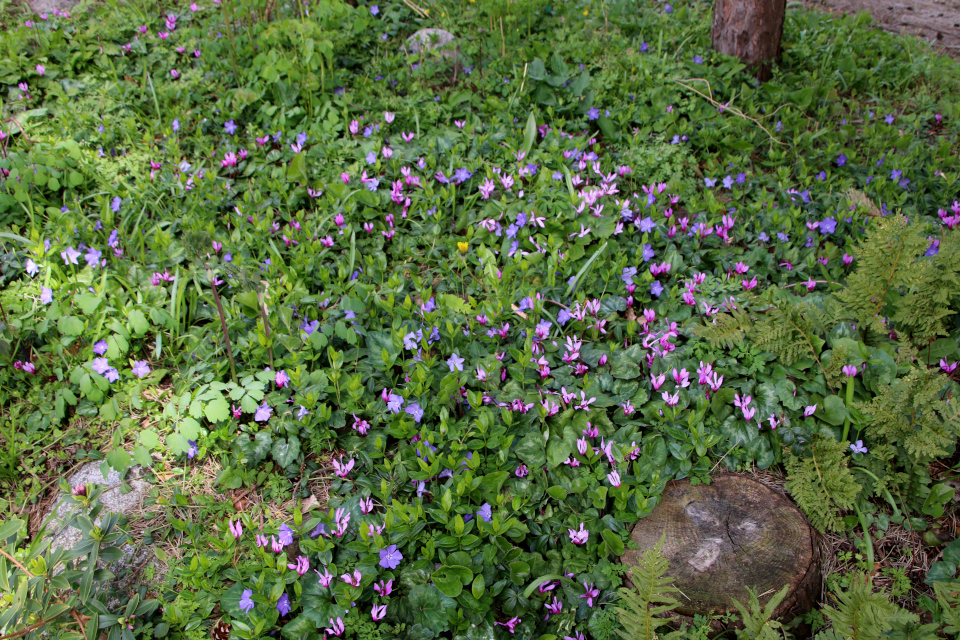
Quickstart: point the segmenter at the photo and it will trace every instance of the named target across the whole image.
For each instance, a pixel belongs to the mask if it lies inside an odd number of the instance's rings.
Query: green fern
[[[654,548],[646,551],[637,566],[632,569],[631,574],[634,589],[620,588],[619,593],[625,606],[614,609],[620,617],[625,630],[617,632],[625,640],[657,640],[656,629],[677,620],[676,616],[660,617],[678,607],[680,603],[672,595],[678,591],[672,586],[673,578],[663,577],[668,568],[668,562],[662,554],[665,533]]]
[[[847,277],[847,286],[836,295],[858,323],[883,334],[884,329],[881,319],[887,305],[893,302],[899,290],[911,285],[911,278],[907,275],[916,261],[924,252],[929,244],[918,225],[909,226],[905,216],[895,215],[876,219],[859,247],[853,250],[856,258],[856,270]]]
[[[755,590],[747,587],[750,597],[749,608],[734,599],[734,604],[740,613],[745,628],[738,632],[738,638],[746,640],[781,640],[788,637],[781,623],[772,619],[775,611],[787,594],[790,585],[787,584],[769,600],[765,606],[761,606]]]
[[[799,458],[789,452],[784,462],[789,473],[785,487],[818,530],[842,531],[842,522],[837,509],[851,509],[861,488],[847,465],[846,451],[849,443],[836,441],[832,436],[817,436],[812,440],[809,457]]]
[[[933,584],[937,600],[941,610],[942,622],[946,624],[943,630],[946,634],[949,634],[955,638],[960,638],[960,582],[955,581],[953,582],[936,582]]]
[[[927,370],[914,368],[905,377],[894,380],[891,384],[878,386],[878,394],[868,403],[855,403],[855,407],[862,413],[871,434],[891,444],[901,446],[911,455],[914,463],[940,456],[947,455],[947,449],[955,443],[960,429],[960,420],[956,411],[943,399],[945,378],[937,373]]]
[[[944,232],[937,255],[925,256],[929,243],[926,225],[915,223],[909,225],[906,217],[897,215],[875,220],[866,238],[854,252],[857,258],[856,269],[847,279],[847,287],[836,295],[849,314],[863,326],[884,335],[890,331],[881,320],[886,315],[898,333],[921,346],[949,333],[946,321],[956,315],[952,305],[960,294],[960,232],[951,230]]]
[[[826,332],[834,318],[833,314],[823,310],[810,300],[786,293],[775,287],[771,287],[762,294],[728,312],[714,316],[712,324],[701,325],[694,328],[695,334],[708,340],[712,346],[732,348],[748,340],[752,345],[777,356],[778,360],[788,366],[806,358],[816,361],[823,368],[818,357],[825,342],[820,336]],[[755,309],[754,314],[747,310],[751,307]]]
[[[727,312],[714,315],[711,324],[698,325],[694,330],[697,335],[708,340],[712,346],[719,346],[729,349],[741,344],[745,341],[747,333],[753,326],[753,321],[744,304]]]
[[[945,320],[954,316],[955,312],[950,303],[960,295],[960,233],[955,230],[944,232],[937,254],[931,258],[921,256],[904,276],[908,284],[897,302],[897,309],[891,318],[899,332],[905,333],[921,346],[926,344],[938,337],[949,335]],[[924,243],[930,242],[921,234]]]
[[[869,578],[863,574],[856,574],[851,577],[849,590],[832,594],[837,603],[837,608],[827,606],[823,608],[823,614],[832,622],[834,635],[840,638],[858,640],[878,640],[889,637],[887,632],[895,627],[918,622],[919,617],[890,602],[888,596],[883,592],[875,592]]]

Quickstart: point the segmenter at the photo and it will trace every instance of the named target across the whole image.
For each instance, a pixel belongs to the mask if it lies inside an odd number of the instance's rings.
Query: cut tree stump
[[[786,0],[716,0],[712,23],[712,44],[719,53],[735,56],[748,66],[755,70],[757,78],[762,81],[769,79],[773,63],[779,54],[786,8]]]
[[[711,484],[692,486],[688,480],[668,483],[659,503],[649,515],[638,522],[632,533],[632,539],[641,549],[627,551],[621,559],[626,564],[637,565],[643,553],[657,544],[664,533],[663,553],[670,565],[667,573],[680,593],[677,598],[681,603],[678,613],[689,615],[736,611],[735,599],[746,605],[749,601],[748,587],[754,589],[763,605],[786,584],[790,585],[787,595],[776,611],[775,617],[797,616],[810,610],[819,597],[822,578],[817,534],[800,510],[785,496],[752,478],[733,474],[722,474],[714,477]]]

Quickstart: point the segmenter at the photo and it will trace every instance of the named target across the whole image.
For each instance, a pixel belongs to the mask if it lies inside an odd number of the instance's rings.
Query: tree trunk
[[[712,42],[715,49],[720,53],[734,56],[755,70],[759,80],[763,81],[769,79],[772,66],[779,53],[786,7],[786,0],[715,0],[712,28]]]
[[[749,602],[748,586],[755,591],[764,604],[787,583],[791,586],[774,617],[792,618],[809,610],[819,597],[821,585],[820,557],[817,535],[803,514],[788,498],[752,478],[733,474],[721,474],[714,477],[710,485],[691,485],[689,480],[668,483],[659,503],[649,515],[638,522],[631,534],[640,550],[628,550],[621,561],[634,566],[645,551],[655,546],[665,531],[663,554],[670,564],[667,574],[681,593],[679,613],[686,615],[737,612],[732,601]]]

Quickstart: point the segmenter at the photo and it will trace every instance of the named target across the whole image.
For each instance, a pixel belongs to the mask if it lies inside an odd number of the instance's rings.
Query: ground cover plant
[[[623,629],[616,609],[638,612],[663,601],[662,562],[650,555],[639,602],[621,592],[630,526],[652,510],[668,481],[753,469],[786,471],[786,488],[819,530],[847,537],[850,564],[875,580],[890,576],[902,609],[855,572],[833,575],[823,614],[801,619],[828,638],[954,633],[959,551],[952,528],[958,346],[958,68],[916,43],[871,31],[866,17],[836,19],[790,9],[782,58],[771,81],[760,86],[740,64],[709,50],[709,5],[701,2],[344,3],[332,0],[285,5],[216,0],[187,4],[85,4],[51,15],[6,14],[0,81],[11,87],[3,106],[0,200],[3,446],[4,556],[0,634],[108,637],[613,638]],[[147,536],[177,547],[165,579],[111,609],[98,556],[119,541],[113,521],[96,528],[97,491],[74,486],[72,500],[93,510],[77,520],[86,537],[78,548],[56,557],[21,520],[77,461],[125,471],[136,463],[176,488],[150,506],[166,520]],[[883,566],[873,542],[893,527],[924,534],[937,561],[928,573]],[[457,48],[414,55],[400,49],[405,38],[425,25],[457,33]],[[214,462],[216,491],[256,491],[263,503],[190,496],[191,475]],[[771,593],[743,607],[744,638],[790,632],[767,620]],[[311,487],[326,477],[326,503],[317,505]],[[699,638],[708,619],[680,633]]]

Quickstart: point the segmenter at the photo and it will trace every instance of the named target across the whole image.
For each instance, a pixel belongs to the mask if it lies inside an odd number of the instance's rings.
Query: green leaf
[[[102,301],[101,297],[89,293],[85,294],[81,294],[74,297],[74,302],[76,302],[85,315],[89,315],[96,311]]]
[[[475,598],[479,600],[483,595],[485,591],[485,582],[484,578],[482,574],[479,574],[474,578],[471,589],[472,594]]]
[[[5,541],[12,536],[20,531],[25,526],[25,521],[14,518],[0,524],[0,542]]]
[[[922,509],[923,513],[932,517],[937,518],[941,517],[944,512],[944,505],[952,499],[954,495],[954,489],[948,485],[943,483],[939,483],[932,486],[923,504]]]
[[[449,597],[454,598],[458,597],[463,590],[463,586],[460,577],[459,572],[455,571],[448,567],[442,567],[433,573],[432,580],[441,593]]]
[[[600,116],[598,120],[598,125],[605,139],[610,142],[615,142],[619,140],[620,136],[620,132],[609,118],[605,116]]]
[[[153,461],[147,448],[139,444],[134,450],[133,457],[138,464],[148,468],[152,467]]]
[[[208,402],[204,406],[203,411],[206,418],[211,422],[217,423],[227,420],[231,415],[230,406],[221,394],[220,396]]]
[[[57,327],[61,335],[68,336],[80,336],[84,331],[84,323],[80,318],[73,316],[63,316],[58,320]]]
[[[609,529],[605,529],[601,533],[602,538],[607,544],[612,553],[617,556],[623,555],[624,551],[624,544],[621,538],[615,533]]]
[[[242,583],[236,583],[229,589],[222,594],[220,602],[220,609],[228,614],[232,617],[241,618],[246,616],[240,609],[239,602],[245,587]]]
[[[564,438],[553,436],[547,446],[547,460],[549,468],[553,469],[557,467],[570,457],[573,452],[574,443],[568,441]]]
[[[924,582],[929,585],[939,582],[950,582],[956,574],[957,570],[957,565],[950,562],[940,561],[932,564],[926,575]]]
[[[188,417],[183,419],[180,424],[177,431],[187,439],[190,440],[196,440],[201,432],[200,424],[197,420]]]
[[[457,313],[468,314],[474,313],[474,309],[469,304],[465,302],[458,296],[450,294],[444,294],[442,298],[444,306],[451,309]]]
[[[543,437],[539,432],[529,432],[521,441],[516,450],[516,455],[532,469],[538,468],[545,465],[547,461],[544,450]]]
[[[836,426],[843,424],[847,414],[845,405],[843,399],[836,395],[831,395],[824,398],[823,403],[824,411],[819,417],[831,425]]]
[[[407,597],[403,602],[409,614],[410,621],[414,624],[420,624],[431,629],[436,633],[444,631],[447,626],[447,615],[443,597],[436,587],[429,585],[417,585],[411,589]]]
[[[308,178],[306,160],[306,154],[302,153],[298,153],[291,161],[288,167],[287,174],[287,180],[300,183],[308,183]]]
[[[281,634],[282,636],[291,640],[299,640],[313,636],[317,636],[317,623],[302,613],[282,627]]]
[[[137,336],[142,336],[149,330],[150,326],[149,322],[143,312],[137,309],[135,309],[130,311],[127,317],[128,323],[131,333]]]
[[[291,436],[287,439],[281,438],[275,441],[271,450],[274,460],[282,467],[287,467],[298,459],[300,452],[300,444],[299,439],[295,436]]]
[[[562,501],[566,498],[568,494],[566,490],[562,487],[558,485],[553,485],[547,488],[547,492],[550,496],[556,500]]]
[[[529,153],[536,139],[537,133],[537,128],[536,119],[532,110],[528,117],[524,132],[524,139],[522,151],[526,154]]]
[[[106,460],[110,466],[112,468],[122,474],[124,472],[129,468],[131,457],[129,453],[123,449],[119,448],[114,448],[106,456]]]
[[[956,340],[949,338],[941,338],[931,343],[929,347],[921,350],[921,354],[926,360],[926,364],[936,364],[942,359],[956,353],[957,349],[957,344]]]

